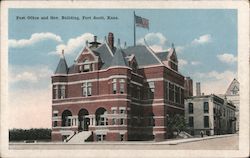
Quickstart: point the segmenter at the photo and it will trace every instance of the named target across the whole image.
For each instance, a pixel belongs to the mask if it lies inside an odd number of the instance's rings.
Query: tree
[[[31,129],[13,129],[9,130],[9,140],[11,141],[15,141],[32,140],[50,140],[51,138],[51,129],[45,129],[41,128],[37,129],[33,128]]]
[[[178,136],[181,131],[185,131],[186,129],[186,123],[185,118],[184,116],[179,114],[176,114],[172,116],[167,118],[167,125],[169,136],[172,137],[174,136],[174,132],[178,133],[177,134]]]

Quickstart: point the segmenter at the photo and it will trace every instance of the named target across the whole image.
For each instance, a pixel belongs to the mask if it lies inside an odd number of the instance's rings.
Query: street
[[[106,149],[110,149],[115,150],[117,149],[134,150],[186,150],[192,149],[193,150],[237,150],[238,148],[238,135],[234,134],[229,136],[209,139],[199,140],[194,141],[186,142],[185,141],[176,143],[178,141],[172,141],[173,143],[168,143],[171,141],[160,142],[95,142],[80,144],[76,144],[54,143],[10,143],[9,148],[11,150],[16,150],[33,149],[56,150],[61,149],[74,150],[95,149],[99,149],[101,150]]]

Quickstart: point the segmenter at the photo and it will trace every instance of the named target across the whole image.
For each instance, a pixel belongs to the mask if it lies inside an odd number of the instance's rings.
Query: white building
[[[234,105],[226,100],[219,97],[213,94],[210,95],[194,96],[185,99],[185,117],[187,122],[188,128],[189,133],[192,135],[200,135],[201,131],[203,131],[205,135],[213,135],[231,133],[235,133],[235,111],[236,109]]]

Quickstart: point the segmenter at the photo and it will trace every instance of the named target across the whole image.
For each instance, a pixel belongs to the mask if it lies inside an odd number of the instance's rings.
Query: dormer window
[[[87,65],[83,65],[83,72],[87,72],[90,71],[90,64],[85,64]]]
[[[91,62],[87,59],[86,58],[80,66],[79,64],[79,72],[87,72],[92,71],[93,66]]]

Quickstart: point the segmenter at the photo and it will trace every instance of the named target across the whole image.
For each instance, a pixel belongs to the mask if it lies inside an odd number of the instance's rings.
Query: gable
[[[226,92],[226,95],[235,95],[239,94],[239,82],[235,79],[234,79],[229,86]]]
[[[80,53],[76,59],[75,61],[78,63],[82,63],[88,61],[98,61],[98,56],[95,55],[92,51],[92,50],[87,47],[85,47]]]

